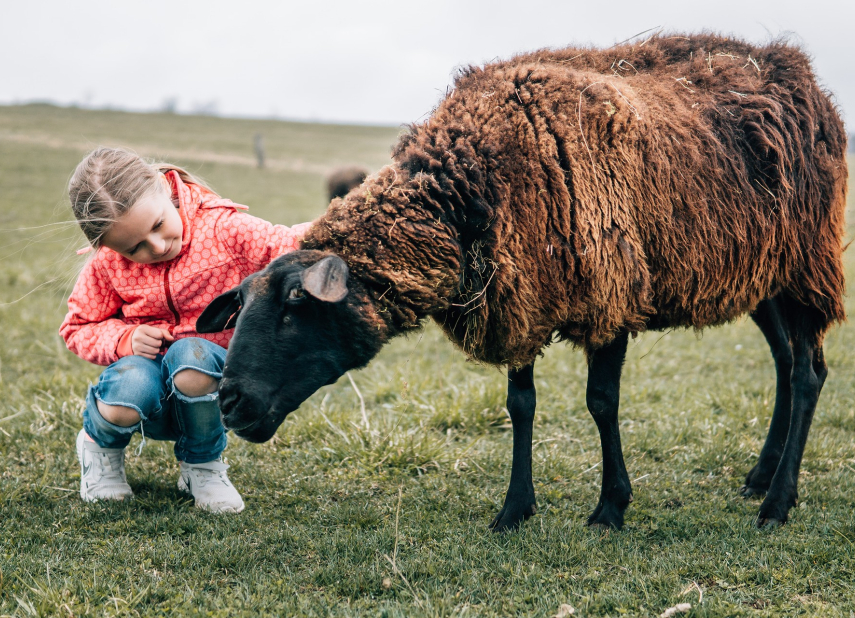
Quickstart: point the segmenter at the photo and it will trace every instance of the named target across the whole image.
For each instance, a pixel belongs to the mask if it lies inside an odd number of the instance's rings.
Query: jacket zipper
[[[175,321],[175,326],[179,326],[179,315],[172,298],[169,285],[169,274],[172,264],[169,264],[164,271],[163,283],[168,307],[173,314]]]

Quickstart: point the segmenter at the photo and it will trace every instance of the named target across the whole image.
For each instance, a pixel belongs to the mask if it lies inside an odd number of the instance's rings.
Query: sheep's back
[[[452,196],[445,212],[458,230],[465,258],[459,290],[436,319],[470,356],[487,362],[518,365],[531,361],[555,333],[587,348],[604,344],[621,328],[639,332],[649,325],[702,327],[728,321],[781,289],[819,308],[830,321],[843,319],[840,249],[846,174],[844,129],[831,102],[817,86],[805,55],[786,44],[757,49],[739,41],[708,36],[652,40],[643,46],[540,52],[465,72],[431,118],[403,140],[394,157],[410,173],[431,172]]]

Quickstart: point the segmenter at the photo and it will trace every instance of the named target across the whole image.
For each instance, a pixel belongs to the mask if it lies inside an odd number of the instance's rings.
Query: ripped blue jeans
[[[192,369],[221,380],[226,354],[225,349],[202,338],[189,337],[175,341],[164,355],[159,355],[153,360],[138,356],[125,356],[105,369],[95,386],[90,386],[83,415],[85,432],[102,448],[123,448],[127,446],[133,433],[140,431],[144,438],[175,441],[174,453],[177,459],[189,463],[204,463],[218,459],[228,443],[220,415],[217,392],[197,397],[188,397],[174,387],[173,380],[176,374],[185,369]],[[96,400],[108,405],[123,406],[136,410],[141,418],[140,422],[128,427],[115,425],[103,418],[98,409]]]

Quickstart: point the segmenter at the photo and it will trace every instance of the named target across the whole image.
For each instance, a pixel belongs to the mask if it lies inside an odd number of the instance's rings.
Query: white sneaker
[[[233,513],[240,513],[244,508],[244,503],[240,495],[227,476],[228,465],[220,459],[206,463],[196,464],[180,462],[180,476],[178,482],[179,490],[190,493],[195,500],[196,506],[214,513],[228,512]]]
[[[85,431],[81,429],[77,436],[76,445],[77,456],[81,466],[81,480],[80,495],[83,500],[89,502],[100,500],[121,500],[133,498],[133,492],[127,481],[124,466],[124,449],[113,449],[103,448],[94,442],[86,439]]]

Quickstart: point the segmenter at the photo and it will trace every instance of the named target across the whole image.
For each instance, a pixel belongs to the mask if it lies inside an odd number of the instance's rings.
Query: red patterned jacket
[[[200,335],[195,330],[195,323],[208,303],[219,294],[236,286],[247,276],[262,269],[279,255],[295,250],[312,223],[305,223],[290,227],[275,225],[240,211],[247,208],[220,197],[200,186],[183,182],[174,171],[165,174],[173,188],[173,200],[176,196],[183,225],[182,248],[178,256],[170,261],[151,264],[138,264],[105,247],[100,247],[83,269],[68,301],[69,311],[60,328],[60,333],[70,350],[85,360],[101,365],[108,365],[131,353],[130,338],[136,326],[144,324],[169,330],[175,338],[201,337],[227,348],[233,331]]]

